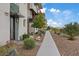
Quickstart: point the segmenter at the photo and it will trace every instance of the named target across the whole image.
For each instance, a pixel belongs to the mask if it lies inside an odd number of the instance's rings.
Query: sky
[[[60,28],[64,27],[65,24],[68,24],[72,22],[78,22],[79,24],[79,4],[77,3],[45,3],[41,4],[43,5],[43,12],[45,13],[45,17],[47,21],[48,26],[56,27],[60,27]]]

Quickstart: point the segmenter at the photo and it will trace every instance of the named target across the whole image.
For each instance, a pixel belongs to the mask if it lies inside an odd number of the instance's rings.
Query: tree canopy
[[[32,27],[37,28],[44,28],[46,26],[46,22],[45,19],[44,14],[40,13],[39,14],[35,16],[33,22]]]
[[[79,24],[75,22],[76,23],[72,23],[65,25],[65,28],[63,29],[64,33],[70,36],[70,38],[74,38],[72,37],[79,35]]]

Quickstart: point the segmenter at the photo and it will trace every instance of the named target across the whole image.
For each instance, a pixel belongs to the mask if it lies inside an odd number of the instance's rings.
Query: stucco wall
[[[31,23],[33,22],[29,23],[29,33],[34,33],[35,32],[35,28],[33,27],[32,26],[33,23]]]
[[[9,17],[10,11],[9,13],[10,9],[10,4],[4,3],[0,3],[0,46],[7,44],[5,43],[10,40],[10,17]],[[8,12],[9,14],[7,14]]]
[[[17,5],[19,5],[19,10],[20,14],[24,16],[24,18],[19,18],[19,33],[18,40],[20,40],[20,38],[25,32],[27,35],[27,14],[28,16],[27,9],[27,4],[22,3]],[[25,19],[25,25],[24,27],[23,23]]]
[[[37,7],[33,4],[35,3],[29,3],[29,8],[31,8],[27,10],[28,14],[28,20],[31,19],[32,19],[32,13],[30,9],[33,9],[37,14]],[[35,28],[34,28],[31,26],[33,22],[29,22],[29,28],[28,26],[29,30],[29,33],[34,33],[35,32]]]

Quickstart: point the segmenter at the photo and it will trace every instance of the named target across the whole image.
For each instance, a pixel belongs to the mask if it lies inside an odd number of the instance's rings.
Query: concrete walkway
[[[53,39],[52,38],[52,37],[49,31],[47,31],[44,38],[43,42],[40,48],[37,53],[37,56],[60,56],[60,54]]]

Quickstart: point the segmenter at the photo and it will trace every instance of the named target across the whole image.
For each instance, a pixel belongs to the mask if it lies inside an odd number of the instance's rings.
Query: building
[[[11,3],[10,6],[10,39],[15,40],[20,40],[22,35],[25,34],[27,34],[27,4],[21,3],[16,3],[18,4]]]
[[[9,4],[10,3],[3,3],[1,4],[0,5],[0,20],[1,18],[0,25],[0,46],[5,45],[8,41],[13,40],[20,40],[22,35],[25,34],[27,34],[27,13],[28,15],[27,10],[27,4],[21,3],[23,4],[19,3],[15,3],[17,4],[13,3]]]
[[[1,18],[0,25],[0,46],[5,45],[8,41],[13,40],[21,40],[23,34],[26,34],[31,33],[35,31],[35,29],[31,26],[33,22],[33,18],[36,17],[34,16],[38,14],[38,10],[40,9],[39,5],[41,4],[35,3],[26,3],[28,4],[24,3],[3,3],[1,4],[0,5],[0,20]]]
[[[39,3],[28,3],[28,9],[27,7],[28,11],[27,9],[28,15],[28,33],[32,33],[36,32],[36,29],[32,27],[34,17],[39,13],[41,12],[39,11],[42,7],[43,6]]]
[[[9,15],[10,9],[10,4],[5,3],[1,3],[0,6],[0,46],[5,45],[7,41],[11,40],[10,39],[10,13]]]

